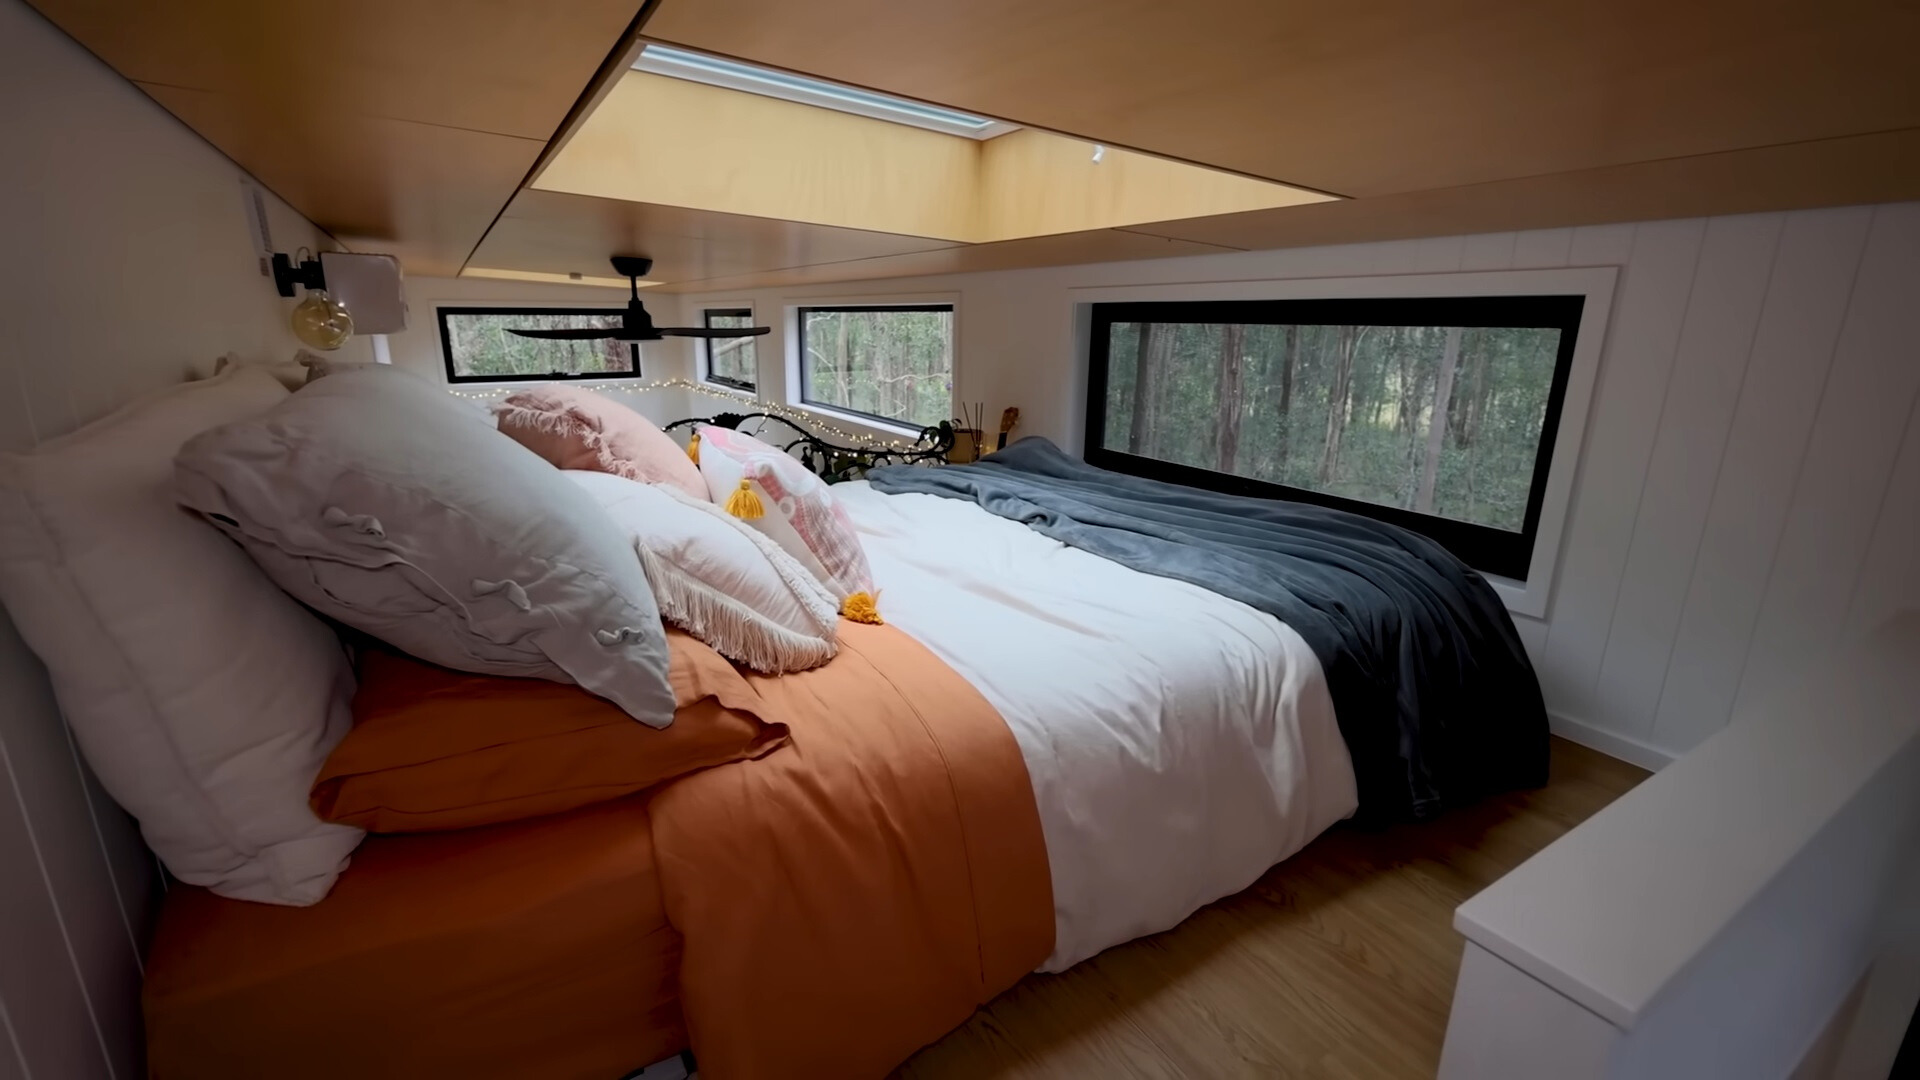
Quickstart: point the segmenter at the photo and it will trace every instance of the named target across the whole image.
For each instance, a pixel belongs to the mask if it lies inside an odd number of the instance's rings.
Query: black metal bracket
[[[310,290],[326,288],[322,264],[316,259],[304,260],[296,266],[288,255],[276,252],[272,257],[273,276],[278,294],[284,297],[296,296],[294,289],[296,285]]]
[[[687,418],[665,425],[666,431],[703,424],[739,430],[747,421],[757,419],[773,420],[792,428],[799,435],[780,448],[790,453],[798,449],[800,462],[830,484],[856,479],[870,469],[884,465],[945,462],[955,443],[956,435],[952,422],[946,421],[922,429],[915,441],[904,449],[868,449],[840,446],[817,436],[795,421],[767,412],[737,413],[728,412],[705,418]]]

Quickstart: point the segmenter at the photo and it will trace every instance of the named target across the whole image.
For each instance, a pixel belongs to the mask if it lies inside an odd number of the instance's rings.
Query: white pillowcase
[[[236,366],[213,378],[172,388],[24,455],[0,455],[0,595],[23,637],[45,663],[78,744],[108,792],[138,819],[147,843],[176,877],[230,897],[292,905],[312,904],[326,895],[362,835],[361,830],[320,822],[308,808],[308,789],[325,758],[351,725],[352,667],[332,630],[279,590],[231,541],[174,502],[172,459],[180,444],[201,431],[263,412],[288,397],[287,389],[260,367]]]
[[[268,413],[201,434],[183,446],[175,462],[176,495],[235,538],[276,583],[315,609],[425,660],[455,669],[577,683],[654,728],[671,725],[676,708],[661,618],[629,540],[591,499],[561,478],[559,471],[437,386],[387,365],[369,365],[314,381]]]
[[[603,472],[570,470],[563,473],[595,499],[633,540],[662,616],[730,659],[770,675],[802,670],[826,663],[837,651],[837,602],[825,586],[772,540],[708,502],[696,500],[669,485],[654,485]]]

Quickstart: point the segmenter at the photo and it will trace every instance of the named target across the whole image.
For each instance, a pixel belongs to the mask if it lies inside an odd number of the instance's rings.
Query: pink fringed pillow
[[[870,567],[850,518],[823,481],[787,453],[759,439],[732,429],[703,425],[697,428],[699,469],[713,502],[765,534],[820,579],[841,605],[843,614],[858,621],[880,622],[874,607],[875,595]]]
[[[499,429],[558,468],[604,472],[639,481],[676,487],[694,498],[707,499],[707,487],[699,471],[678,444],[645,417],[609,397],[564,384],[547,384],[509,396],[494,407]]]

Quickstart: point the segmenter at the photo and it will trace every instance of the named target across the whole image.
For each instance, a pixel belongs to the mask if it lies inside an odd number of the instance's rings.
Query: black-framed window
[[[860,305],[803,307],[799,309],[801,402],[916,428],[934,425],[952,416],[953,305]]]
[[[446,374],[450,382],[544,381],[569,378],[623,378],[637,375],[627,344],[612,340],[560,341],[523,338],[507,332],[508,328],[560,329],[565,328],[619,329],[623,313],[617,309],[589,309],[550,307],[490,307],[442,306],[436,310]]]
[[[749,392],[756,390],[757,370],[756,337],[702,339],[703,377],[705,381]],[[707,328],[726,329],[749,328],[755,326],[752,309],[747,308],[710,308],[703,311],[703,323]]]
[[[1333,506],[1421,531],[1485,573],[1526,579],[1585,297],[1536,296],[1106,303],[1092,305],[1085,459],[1101,467],[1203,488]]]

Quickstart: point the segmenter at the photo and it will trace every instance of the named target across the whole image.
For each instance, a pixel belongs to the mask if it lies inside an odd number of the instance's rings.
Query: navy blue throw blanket
[[[975,502],[992,513],[1140,572],[1187,581],[1270,614],[1300,633],[1324,667],[1339,724],[1356,768],[1362,818],[1423,818],[1494,792],[1545,783],[1548,754],[1547,721],[1538,682],[1504,605],[1486,581],[1435,542],[1419,534],[1357,515],[1307,504],[1220,494],[1102,470],[1070,458],[1045,438],[1029,437],[972,465],[876,468],[867,478],[881,493],[923,493]]]

